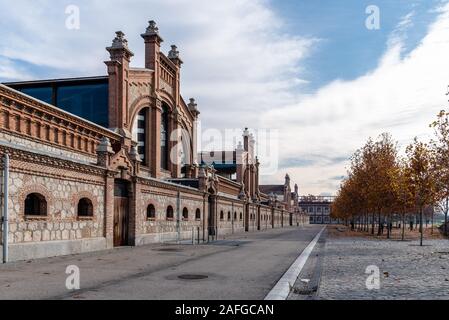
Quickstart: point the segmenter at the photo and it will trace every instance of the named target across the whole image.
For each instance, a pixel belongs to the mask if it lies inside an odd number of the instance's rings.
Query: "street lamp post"
[[[8,243],[8,235],[9,231],[8,218],[9,213],[8,210],[8,191],[9,169],[9,155],[5,153],[4,158],[4,171],[3,194],[4,197],[3,202],[3,263],[7,263],[9,254],[8,249],[9,244]]]

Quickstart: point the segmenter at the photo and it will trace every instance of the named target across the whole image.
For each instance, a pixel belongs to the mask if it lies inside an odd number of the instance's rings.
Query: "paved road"
[[[303,228],[290,228],[269,230],[257,233],[246,233],[207,245],[154,245],[122,248],[101,252],[13,263],[0,266],[0,299],[243,299],[263,299],[302,251],[320,230],[322,226],[307,226]],[[66,276],[65,272],[68,265],[76,265],[80,268],[81,284],[80,290],[70,291],[65,288]],[[191,280],[178,278],[184,276],[188,278],[193,275],[207,276],[207,278]]]

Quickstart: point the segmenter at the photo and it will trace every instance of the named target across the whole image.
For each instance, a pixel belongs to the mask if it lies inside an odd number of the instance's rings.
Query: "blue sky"
[[[407,37],[403,54],[407,53],[415,47],[425,34],[428,26],[435,19],[436,12],[432,12],[439,0],[379,0],[374,2],[370,0],[322,0],[318,1],[310,0],[272,0],[265,3],[284,20],[283,31],[292,35],[319,39],[311,54],[303,62],[305,67],[301,75],[308,83],[306,87],[306,92],[312,92],[324,85],[336,79],[349,80],[365,74],[376,67],[386,48],[388,39],[400,19],[410,12],[414,13],[413,26]],[[33,78],[46,77],[64,77],[67,73],[74,74],[75,70],[67,70],[43,66],[18,59],[13,59],[14,65],[21,69],[26,69]],[[369,30],[364,27],[366,17],[365,8],[372,4],[378,6],[381,13],[381,30]],[[61,9],[74,1],[63,1],[58,5]],[[6,20],[2,19],[0,23],[1,28],[10,28],[6,24]],[[0,81],[7,81],[7,78],[0,78]]]
[[[271,2],[272,8],[285,19],[286,29],[289,33],[318,38],[322,40],[306,60],[306,69],[305,76],[310,83],[307,87],[309,93],[326,84],[337,79],[348,80],[356,78],[376,68],[387,47],[388,38],[402,18],[411,12],[414,12],[413,25],[405,41],[404,55],[417,46],[426,33],[428,26],[435,18],[437,12],[432,11],[440,1],[434,0],[346,0],[342,1],[328,0],[317,1],[309,0],[297,1],[280,0]],[[380,30],[370,30],[364,27],[367,16],[365,12],[366,7],[374,4],[380,8]]]
[[[143,41],[140,37],[150,19],[156,20],[164,39],[163,50],[167,53],[172,43],[177,45],[184,63],[182,70],[182,93],[184,98],[195,97],[200,109],[203,129],[240,129],[247,126],[257,129],[265,128],[279,131],[278,154],[279,170],[262,175],[263,183],[282,182],[286,172],[299,184],[301,193],[333,193],[339,187],[339,177],[345,176],[348,157],[370,137],[376,137],[385,131],[392,133],[402,148],[416,136],[427,140],[432,134],[428,126],[440,109],[447,106],[446,92],[449,81],[449,5],[443,0],[290,0],[109,0],[63,0],[56,3],[51,0],[16,0],[12,6],[5,0],[0,0],[0,34],[0,81],[96,75],[106,75],[104,61],[109,58],[104,48],[110,44],[116,30],[124,31],[134,54],[132,66],[143,67]],[[80,30],[68,30],[65,26],[65,9],[70,3],[80,8]],[[375,4],[380,10],[380,30],[367,30],[365,8]]]

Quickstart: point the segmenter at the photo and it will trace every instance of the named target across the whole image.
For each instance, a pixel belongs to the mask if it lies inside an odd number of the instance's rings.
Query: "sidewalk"
[[[382,240],[363,237],[347,237],[330,234],[326,242],[321,281],[318,293],[318,299],[449,299],[449,240],[443,239],[424,240],[424,246],[420,248],[418,240],[401,241],[396,239],[392,240],[382,239]],[[365,272],[368,266],[375,266],[379,268],[380,274],[380,289],[367,290],[366,281],[370,274]]]

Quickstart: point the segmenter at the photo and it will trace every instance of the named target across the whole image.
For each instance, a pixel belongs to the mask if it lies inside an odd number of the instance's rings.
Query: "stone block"
[[[32,232],[28,230],[24,232],[24,236],[23,241],[26,242],[31,242],[33,238],[32,237]]]

